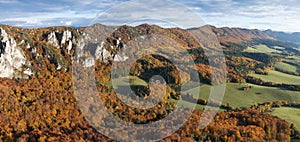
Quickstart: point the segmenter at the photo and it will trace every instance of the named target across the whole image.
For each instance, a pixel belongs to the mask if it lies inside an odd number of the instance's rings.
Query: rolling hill
[[[277,39],[282,40],[289,42],[293,42],[299,44],[300,44],[300,33],[298,32],[290,33],[275,31],[269,30],[265,30],[267,31],[262,31],[266,34]]]
[[[298,78],[282,73],[271,71],[280,58],[293,55],[297,56],[292,44],[288,44],[285,51],[273,53],[267,51],[275,46],[282,47],[286,44],[258,30],[252,30],[236,28],[217,28],[209,25],[193,29],[165,28],[154,25],[145,24],[134,27],[125,25],[121,26],[108,26],[96,24],[91,26],[78,28],[66,27],[54,27],[31,29],[20,28],[4,25],[0,25],[0,81],[2,104],[0,114],[0,134],[3,141],[25,140],[30,141],[42,141],[46,139],[57,140],[109,140],[90,126],[83,113],[79,111],[76,99],[73,95],[76,88],[80,90],[75,95],[82,101],[92,102],[96,100],[89,96],[94,91],[89,89],[88,83],[94,83],[100,97],[110,112],[127,122],[141,124],[153,122],[165,117],[176,108],[175,100],[181,97],[178,88],[186,82],[192,82],[186,92],[191,93],[200,88],[207,93],[211,85],[221,84],[228,82],[227,92],[224,99],[226,104],[231,104],[235,107],[248,107],[260,101],[266,101],[289,100],[284,95],[295,98],[296,91],[287,91],[277,87],[256,85],[247,92],[246,77],[255,73],[265,74],[269,73],[268,76],[258,75],[252,75],[268,81],[281,82],[279,76],[293,78],[293,82],[284,81],[284,83],[295,83]],[[203,130],[194,127],[198,122],[202,107],[198,106],[191,118],[182,129],[166,139],[172,141],[187,139],[193,141],[216,141],[221,139],[225,141],[251,140],[256,141],[289,140],[289,123],[279,118],[251,109],[242,111],[236,110],[219,112],[217,116],[207,128]],[[117,98],[117,94],[113,85],[112,79],[121,80],[118,89],[123,88],[126,81],[138,96],[130,98],[133,104],[138,104],[139,97],[148,98],[149,88],[146,83],[151,80],[153,75],[161,75],[165,80],[167,85],[165,89],[166,95],[152,110],[141,110],[129,107]],[[171,60],[160,55],[148,54],[134,60],[141,48],[147,53],[169,53],[182,55]],[[202,86],[193,86],[193,81],[197,80],[190,73],[200,77]],[[100,112],[104,110],[87,104],[87,110],[94,112]],[[220,63],[223,59],[227,63],[213,69],[208,63]],[[182,53],[182,48],[190,55],[196,67],[191,65],[186,55]],[[154,84],[155,90],[164,90],[159,81]],[[211,78],[212,70],[217,70],[217,80]],[[182,72],[172,64],[184,61],[179,66]],[[209,61],[205,51],[209,51],[209,55],[215,57]],[[219,49],[223,50],[224,58],[219,56]],[[124,78],[129,75],[136,76],[124,81]],[[94,122],[100,118],[96,116],[91,118]],[[133,135],[142,135],[131,129]],[[222,70],[225,70],[227,76],[222,76]],[[91,77],[96,82],[88,82]],[[108,128],[113,122],[105,124]],[[194,105],[189,102],[185,102],[186,105]],[[128,93],[120,91],[124,96]],[[123,132],[123,127],[117,129]]]

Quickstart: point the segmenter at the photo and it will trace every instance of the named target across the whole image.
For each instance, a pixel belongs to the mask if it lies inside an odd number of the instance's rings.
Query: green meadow
[[[276,68],[278,68],[288,71],[295,73],[300,73],[300,67],[286,63],[282,62],[276,62],[275,65]]]
[[[233,107],[249,107],[254,104],[268,102],[273,101],[277,101],[282,100],[294,102],[300,102],[300,97],[299,92],[295,91],[283,90],[279,88],[275,87],[268,87],[262,86],[246,83],[227,83],[226,86],[225,93],[222,104],[228,104]],[[114,80],[115,85],[114,85],[116,90],[119,86],[125,86],[129,85],[129,80],[131,80],[132,85],[139,85],[146,86],[147,84],[146,82],[142,80],[137,77],[131,77],[133,76],[129,77],[130,78],[125,77]],[[184,91],[184,92],[193,94],[198,95],[194,92],[199,92],[201,93],[197,96],[194,97],[198,97],[202,99],[208,100],[212,87],[211,85],[203,84],[201,86],[188,90]],[[183,103],[187,108],[192,107],[193,104],[189,102],[183,101]],[[245,92],[243,88],[248,87],[251,86],[253,87]],[[204,106],[198,105],[197,104],[196,108],[202,109],[203,107]],[[171,99],[170,99],[170,101],[176,101]]]
[[[279,108],[274,108],[272,112],[271,113],[272,115],[277,116],[282,119],[286,120],[287,122],[292,123],[295,125],[297,130],[300,130],[300,108],[290,107],[281,107]]]
[[[255,74],[250,74],[250,76],[251,76],[262,79],[264,81],[277,83],[294,84],[300,85],[300,76],[291,75],[277,71],[270,71],[269,70],[268,75]]]
[[[266,54],[275,53],[281,53],[283,52],[275,49],[273,49],[265,45],[261,44],[259,45],[248,47],[244,50],[244,52],[248,52],[261,53],[268,53]]]
[[[233,107],[249,107],[254,104],[268,102],[273,101],[277,101],[281,100],[283,101],[300,102],[300,97],[299,92],[295,91],[282,90],[282,89],[274,87],[270,87],[260,86],[252,84],[246,83],[247,84],[231,83],[227,83],[225,91],[225,93],[222,104],[228,104]],[[209,98],[211,86],[209,85],[202,85],[202,86],[186,91],[192,93],[194,92],[192,91],[198,91],[195,89],[200,89],[200,98],[205,99]],[[244,91],[243,88],[248,86],[252,86],[252,88],[247,91]]]

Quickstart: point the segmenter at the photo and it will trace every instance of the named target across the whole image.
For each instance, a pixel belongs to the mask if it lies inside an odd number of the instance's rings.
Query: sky
[[[79,27],[86,26],[96,23],[101,23],[107,25],[124,25],[122,24],[135,25],[141,23],[145,23],[156,24],[165,27],[174,27],[186,28],[199,27],[203,25],[208,24],[220,27],[236,27],[252,29],[258,29],[262,30],[271,29],[277,31],[296,32],[300,32],[300,0],[272,0],[268,1],[256,0],[135,0],[131,1],[127,0],[53,0],[49,1],[39,0],[0,0],[0,23],[14,26],[27,27],[69,26]]]

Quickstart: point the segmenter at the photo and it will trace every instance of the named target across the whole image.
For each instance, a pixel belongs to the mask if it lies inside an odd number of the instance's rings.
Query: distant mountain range
[[[280,40],[288,41],[289,42],[293,42],[299,44],[300,44],[300,32],[288,33],[279,31],[265,30],[267,31],[262,31],[266,34],[267,34],[272,37],[276,38]]]

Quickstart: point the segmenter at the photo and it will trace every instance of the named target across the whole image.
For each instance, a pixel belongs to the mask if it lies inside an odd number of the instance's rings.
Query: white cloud
[[[42,25],[42,22],[36,19],[32,20],[28,20],[27,19],[26,24],[35,25]]]
[[[193,1],[193,5],[202,5],[201,9],[199,12],[202,17],[207,23],[212,24],[218,26],[240,27],[247,28],[251,28],[264,29],[271,28],[275,30],[290,31],[300,31],[300,26],[295,26],[300,24],[300,1],[294,0],[285,0],[283,3],[281,0],[263,1],[259,0],[247,1],[243,0],[239,1],[238,0],[232,1],[234,0],[214,1],[202,0],[201,2],[197,2]],[[186,5],[190,6],[189,4]]]
[[[72,21],[68,21],[64,23],[68,26],[71,26],[73,22]]]
[[[11,4],[19,2],[16,0],[0,0],[0,4]]]
[[[138,21],[149,22],[157,22],[159,26],[171,27],[175,27],[173,26],[184,28],[197,27],[202,26],[206,23],[195,13],[186,7],[170,1],[156,0],[148,1],[144,1],[134,0],[129,2],[123,3],[114,7],[103,13],[102,13],[97,17],[95,22],[104,24],[109,25],[121,25],[125,24],[130,25],[136,25],[132,23],[142,23]]]
[[[60,0],[46,1],[38,0],[34,1],[10,0],[0,0],[0,9],[2,10],[0,14],[0,23],[15,25],[47,26],[52,25],[72,25],[79,24],[83,26],[89,25],[91,21],[87,20],[95,18],[97,14],[108,10],[107,15],[102,13],[101,19],[97,21],[105,24],[107,23],[124,24],[124,21],[142,19],[140,22],[147,22],[147,19],[159,19],[161,24],[166,26],[169,21],[169,25],[178,25],[181,27],[191,27],[200,26],[204,23],[192,19],[199,19],[198,15],[207,23],[219,26],[242,27],[249,27],[261,29],[268,28],[272,28],[276,30],[295,31],[300,31],[300,5],[300,1],[296,0],[276,0],[268,1],[254,0],[250,1],[246,0],[176,0],[169,1],[161,0],[151,0],[143,1],[135,0],[128,3],[127,0]],[[176,2],[185,6],[174,6]],[[62,23],[59,21],[65,21]]]

